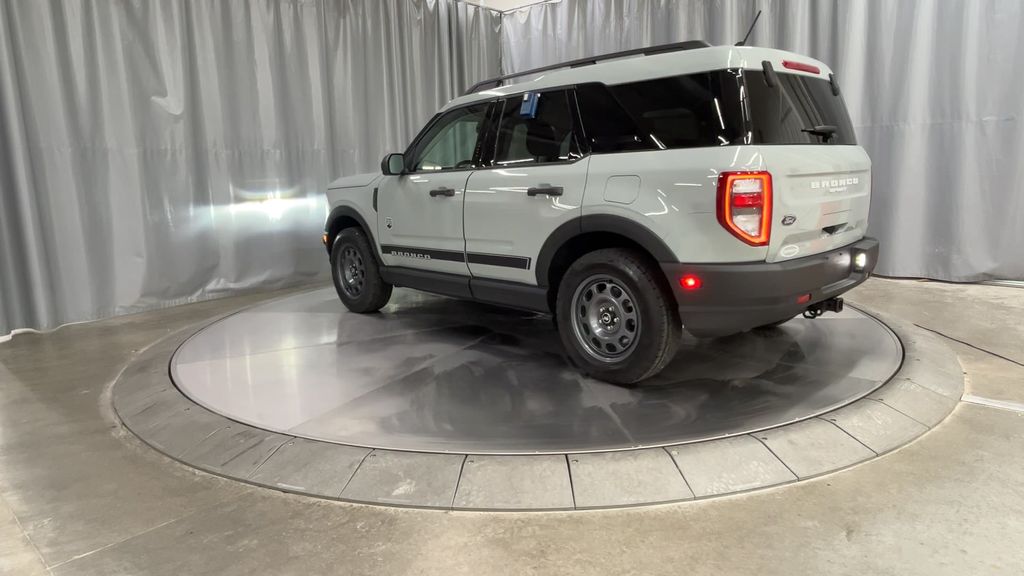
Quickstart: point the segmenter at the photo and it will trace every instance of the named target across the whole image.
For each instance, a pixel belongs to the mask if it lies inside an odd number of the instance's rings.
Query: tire
[[[341,301],[351,311],[357,313],[374,313],[387,304],[391,296],[393,287],[384,281],[380,274],[379,267],[370,242],[364,232],[359,227],[350,227],[342,230],[336,237],[332,246],[330,259],[334,284]]]
[[[594,251],[581,257],[570,266],[559,285],[556,303],[556,321],[562,342],[572,362],[587,375],[615,384],[633,384],[657,374],[672,360],[678,350],[682,329],[674,298],[660,276],[661,272],[643,255],[631,250],[615,248]]]

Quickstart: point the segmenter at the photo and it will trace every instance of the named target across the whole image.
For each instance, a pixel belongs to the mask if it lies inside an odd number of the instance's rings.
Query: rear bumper
[[[810,305],[841,295],[866,280],[876,265],[879,242],[871,238],[865,238],[850,245],[832,251],[778,263],[696,264],[662,263],[661,267],[674,291],[683,325],[693,336],[704,337],[723,336],[797,316]],[[678,278],[690,274],[695,275],[701,280],[701,288],[694,290],[683,290]],[[854,270],[853,259],[859,253],[867,254],[867,265],[861,270]],[[798,298],[807,294],[811,297],[805,302],[798,302]]]

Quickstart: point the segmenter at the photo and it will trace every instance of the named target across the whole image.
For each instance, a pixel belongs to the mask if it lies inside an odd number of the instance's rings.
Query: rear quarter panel
[[[766,169],[759,146],[729,146],[725,147],[663,150],[594,155],[590,162],[582,215],[609,214],[630,219],[652,231],[666,243],[679,262],[698,263],[764,261],[768,253],[768,247],[753,247],[741,242],[720,226],[716,214],[716,199],[718,175],[723,171],[750,171]],[[621,191],[622,175],[639,179],[638,191],[633,200]]]

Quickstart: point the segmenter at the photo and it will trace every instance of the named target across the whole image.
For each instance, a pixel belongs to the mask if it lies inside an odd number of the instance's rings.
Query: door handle
[[[559,186],[552,186],[545,184],[543,184],[537,187],[531,187],[527,189],[527,195],[532,197],[543,194],[549,196],[559,196],[563,195],[563,187]]]
[[[432,197],[442,196],[451,197],[455,196],[455,190],[451,188],[442,187],[436,189],[430,190],[429,195]]]

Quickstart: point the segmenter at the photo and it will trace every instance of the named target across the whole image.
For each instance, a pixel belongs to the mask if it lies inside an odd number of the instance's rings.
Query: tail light
[[[732,234],[747,244],[754,246],[764,246],[768,244],[770,236],[772,205],[772,181],[770,173],[763,171],[756,172],[724,172],[719,175],[717,193],[717,214],[720,224]]]

